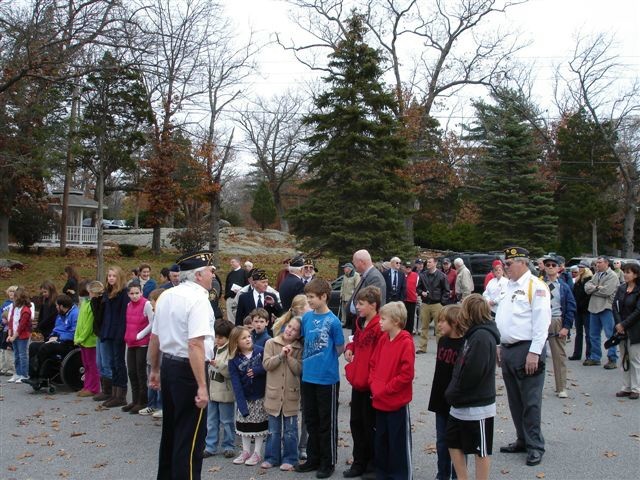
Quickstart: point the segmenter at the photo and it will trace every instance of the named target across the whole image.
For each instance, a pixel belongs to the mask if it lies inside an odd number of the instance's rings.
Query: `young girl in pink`
[[[142,339],[137,339],[138,333],[147,328],[153,317],[153,309],[151,303],[142,296],[142,290],[138,281],[133,280],[128,287],[128,295],[130,300],[127,306],[126,315],[126,321],[125,342],[127,346],[127,363],[128,375],[131,386],[132,398],[130,403],[122,407],[122,410],[131,414],[136,414],[148,405],[147,387],[146,360],[150,334],[145,335]]]
[[[74,344],[79,345],[81,354],[82,363],[85,370],[84,375],[84,383],[83,387],[76,395],[80,397],[91,397],[99,393],[100,389],[100,381],[96,359],[96,345],[97,339],[94,329],[94,310],[99,303],[99,301],[104,292],[104,287],[102,283],[98,281],[93,281],[88,284],[84,280],[78,285],[80,305],[75,333],[74,334]]]

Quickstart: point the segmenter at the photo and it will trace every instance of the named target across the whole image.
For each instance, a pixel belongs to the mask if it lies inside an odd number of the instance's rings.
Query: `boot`
[[[140,388],[139,394],[134,397],[132,395],[132,401],[135,401],[136,403],[129,411],[130,414],[137,414],[141,410],[147,407],[148,401],[147,388]]]
[[[105,377],[100,377],[101,387],[101,392],[92,397],[94,401],[104,401],[110,399],[112,395],[112,380]]]
[[[132,396],[131,402],[121,408],[123,412],[137,413],[137,411],[135,412],[131,412],[131,410],[138,404],[138,400],[139,394],[138,389],[132,382],[131,386],[131,390]]]
[[[114,386],[113,388],[114,392],[112,398],[103,403],[103,406],[110,408],[127,405],[126,398],[126,394],[127,390],[126,387],[120,387]]]

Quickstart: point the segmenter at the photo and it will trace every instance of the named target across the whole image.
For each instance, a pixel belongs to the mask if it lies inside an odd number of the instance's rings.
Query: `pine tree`
[[[276,219],[277,213],[273,197],[268,187],[267,183],[263,181],[259,185],[254,196],[254,202],[251,211],[252,218],[260,225],[262,230],[264,230],[266,225],[273,223]]]
[[[354,13],[348,22],[348,29],[329,59],[330,74],[324,79],[328,89],[315,98],[315,111],[305,118],[305,122],[314,128],[314,132],[307,140],[311,147],[318,150],[309,160],[309,178],[305,185],[309,195],[306,201],[289,214],[294,233],[303,239],[307,249],[318,249],[340,256],[348,256],[362,247],[377,255],[401,252],[406,250],[404,220],[409,192],[398,173],[406,166],[407,143],[399,134],[399,125],[393,113],[397,102],[381,83],[381,55],[364,42],[365,31],[363,17]]]
[[[481,147],[478,159],[471,168],[474,175],[473,196],[480,210],[480,226],[485,238],[485,247],[489,249],[500,249],[509,245],[521,245],[537,255],[555,245],[557,227],[551,190],[540,174],[540,163],[543,157],[542,146],[537,142],[534,128],[528,119],[537,117],[533,107],[527,103],[519,93],[512,90],[502,89],[491,95],[495,104],[489,104],[482,101],[474,102],[477,120],[475,125],[470,131],[470,137],[479,141]]]
[[[611,217],[616,213],[616,204],[611,188],[616,182],[616,163],[609,145],[616,142],[608,141],[594,122],[589,119],[583,109],[564,118],[558,129],[556,145],[559,163],[557,172],[556,207],[560,245],[560,250],[568,256],[574,256],[591,250],[592,223],[596,222],[599,237],[603,237],[610,231]]]

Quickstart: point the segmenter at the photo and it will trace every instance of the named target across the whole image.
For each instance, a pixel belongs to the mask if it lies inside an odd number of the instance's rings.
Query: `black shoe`
[[[318,469],[318,464],[311,463],[307,461],[308,462],[302,463],[298,463],[294,465],[294,469],[296,472],[303,473],[310,472]]]
[[[376,479],[376,475],[375,471],[371,471],[363,473],[362,478],[362,480],[374,480]]]
[[[542,459],[543,454],[544,453],[536,450],[533,450],[529,452],[527,456],[526,463],[529,466],[534,466],[540,464]]]
[[[331,467],[321,468],[316,472],[316,478],[321,479],[328,478],[332,476],[335,470],[335,466],[329,466]]]
[[[356,466],[357,467],[352,466],[352,467],[348,469],[343,472],[343,477],[346,478],[351,478],[360,477],[364,474],[364,470]]]
[[[578,356],[574,355],[567,358],[572,361],[577,361],[581,360],[581,356]]]
[[[41,388],[42,380],[39,378],[35,377],[29,377],[31,378],[22,379],[21,381],[22,383],[26,383],[30,385],[35,388]]]
[[[205,449],[203,452],[202,457],[203,458],[207,458],[211,457],[215,455],[215,453],[210,452]]]
[[[517,442],[513,442],[506,446],[504,446],[500,447],[500,452],[503,453],[520,453],[525,452],[527,451],[525,446]]]

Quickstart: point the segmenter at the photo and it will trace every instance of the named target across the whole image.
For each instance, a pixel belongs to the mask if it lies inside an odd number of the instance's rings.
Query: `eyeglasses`
[[[511,261],[505,261],[504,265],[507,267],[509,267],[515,262]]]
[[[546,267],[555,268],[559,266],[557,264],[547,263],[543,265]]]

